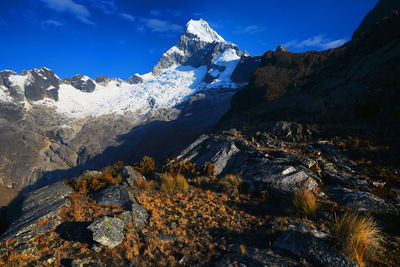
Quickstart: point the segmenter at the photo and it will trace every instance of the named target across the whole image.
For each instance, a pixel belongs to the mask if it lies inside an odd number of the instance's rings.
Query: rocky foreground
[[[349,139],[343,140],[338,139],[325,140],[312,138],[312,131],[296,123],[278,122],[268,131],[239,131],[234,129],[202,136],[178,154],[175,160],[154,166],[148,158],[132,167],[119,163],[100,172],[86,172],[83,176],[50,185],[28,194],[17,207],[21,213],[2,236],[1,259],[3,264],[26,264],[80,266],[87,264],[99,266],[120,265],[170,265],[253,266],[313,266],[399,265],[400,233],[397,226],[400,221],[400,182],[397,169],[385,169],[358,157],[373,151],[386,150],[358,140]],[[362,214],[370,214],[378,224],[384,234],[374,256],[366,257],[361,261],[340,249],[333,234],[335,221],[348,211],[356,211]],[[316,213],[306,213],[294,205],[293,197],[300,189],[312,192],[317,201]],[[182,186],[168,187],[165,181],[165,173],[184,175],[189,183],[182,182]],[[222,181],[230,174],[242,177],[239,183],[226,184]]]

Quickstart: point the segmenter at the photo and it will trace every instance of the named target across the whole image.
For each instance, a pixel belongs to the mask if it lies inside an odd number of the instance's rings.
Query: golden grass
[[[233,194],[236,193],[243,191],[244,187],[244,183],[242,179],[238,176],[231,174],[229,174],[220,179],[217,184],[219,188],[225,192]]]
[[[134,184],[135,186],[138,190],[143,192],[152,191],[156,190],[158,186],[158,184],[156,181],[152,180],[146,181],[148,180],[140,179],[135,179]]]
[[[332,235],[338,247],[348,256],[356,261],[360,266],[364,266],[364,258],[373,257],[381,247],[381,241],[383,238],[381,230],[373,218],[369,214],[363,215],[353,212],[346,212],[340,219],[336,218],[332,231]]]
[[[294,195],[293,202],[292,202],[297,211],[298,211],[308,216],[315,216],[317,209],[317,203],[316,198],[313,193],[306,189],[302,189],[295,191]]]
[[[182,174],[163,173],[162,175],[161,190],[170,193],[180,191],[187,191],[189,187],[189,186],[185,178]]]

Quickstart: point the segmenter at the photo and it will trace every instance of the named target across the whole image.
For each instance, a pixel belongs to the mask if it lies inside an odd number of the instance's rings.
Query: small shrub
[[[220,189],[225,192],[233,194],[236,193],[243,192],[244,190],[245,184],[242,179],[238,176],[231,174],[226,175],[226,176],[219,180],[217,184]]]
[[[209,162],[205,161],[202,167],[202,174],[207,176],[210,177],[214,176],[215,170],[215,165],[213,163]]]
[[[143,179],[136,179],[134,182],[135,187],[140,191],[144,192],[151,191],[155,190],[156,189],[158,185],[156,181],[152,180],[148,181]]]
[[[137,165],[133,167],[134,169],[143,175],[150,175],[154,173],[155,169],[155,161],[153,158],[146,156],[144,156],[140,162],[135,164]]]
[[[240,251],[241,255],[244,255],[242,256],[246,255],[247,251],[246,253],[246,248],[244,244],[241,244],[240,247]]]
[[[316,199],[313,193],[306,189],[300,189],[302,190],[298,190],[294,193],[293,204],[297,210],[298,211],[308,216],[313,216],[316,214],[317,206]]]
[[[340,249],[349,257],[357,261],[360,266],[364,266],[364,258],[374,256],[381,246],[380,241],[382,238],[382,234],[380,229],[370,214],[363,215],[353,212],[347,212],[339,219],[336,218],[332,231],[332,236],[338,247]]]
[[[196,170],[196,163],[192,163],[189,159],[180,159],[174,158],[176,159],[172,160],[167,159],[167,163],[166,164],[163,168],[163,172],[174,174],[180,174],[188,178],[193,178],[199,175],[199,174]]]
[[[184,176],[180,174],[176,174],[176,175],[168,173],[163,173],[162,178],[161,190],[167,192],[186,191],[187,191],[189,187],[187,182]]]

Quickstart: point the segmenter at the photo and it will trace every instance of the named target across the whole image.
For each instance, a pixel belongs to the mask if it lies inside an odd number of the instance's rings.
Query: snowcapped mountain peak
[[[199,20],[191,20],[187,23],[185,33],[190,34],[195,36],[201,40],[207,42],[215,42],[213,41],[221,42],[225,42],[225,41],[218,33],[213,30],[205,20],[201,19]]]

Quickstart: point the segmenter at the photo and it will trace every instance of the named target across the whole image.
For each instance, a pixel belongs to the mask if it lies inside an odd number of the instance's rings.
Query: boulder
[[[89,230],[93,232],[93,240],[105,246],[113,248],[118,245],[122,242],[124,237],[125,225],[124,221],[118,218],[114,218],[106,216],[100,218],[90,225],[88,227]]]
[[[283,233],[273,244],[273,248],[283,252],[285,252],[297,257],[306,259],[307,261],[316,265],[325,266],[355,266],[357,265],[344,255],[329,244],[326,240],[307,234],[291,230],[290,230]]]
[[[102,190],[95,195],[95,199],[99,204],[108,205],[117,205],[126,208],[130,208],[130,206],[132,202],[127,187],[119,185],[112,185]]]
[[[370,193],[361,191],[354,191],[350,189],[341,187],[329,187],[327,191],[328,196],[334,201],[343,206],[346,206],[354,209],[358,211],[366,211],[390,213],[398,213],[397,209],[392,206],[393,205],[388,204],[382,199]]]
[[[143,175],[135,170],[130,166],[124,166],[121,171],[122,178],[124,183],[128,185],[132,188],[136,187],[135,186],[135,181],[140,180],[144,180],[145,182],[146,178]]]
[[[135,200],[133,199],[131,207],[132,217],[133,215],[135,225],[138,230],[140,230],[144,228],[147,225],[149,216],[148,211]]]
[[[14,221],[3,235],[1,240],[5,240],[13,238],[19,241],[25,241],[39,234],[44,234],[48,232],[53,228],[60,224],[61,222],[57,215],[64,208],[70,206],[70,200],[66,197],[73,191],[62,182],[58,182],[48,186],[46,186],[30,193],[26,196],[21,205],[21,216],[15,221]],[[49,221],[40,227],[37,227],[37,222],[44,219]]]

